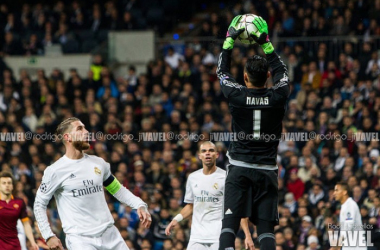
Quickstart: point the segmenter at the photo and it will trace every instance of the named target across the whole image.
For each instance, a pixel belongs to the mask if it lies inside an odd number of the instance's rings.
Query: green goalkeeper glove
[[[229,50],[233,48],[234,44],[235,41],[244,30],[244,27],[243,27],[239,29],[237,28],[239,23],[240,18],[241,20],[242,15],[237,15],[232,21],[228,29],[226,36],[226,38],[223,44],[223,49],[227,49]]]
[[[260,34],[258,37],[257,34],[253,32],[250,35],[254,40],[257,43],[261,46],[265,54],[269,54],[273,52],[274,50],[274,48],[272,44],[269,39],[268,30],[268,26],[265,20],[261,17],[256,17],[252,22],[257,28]]]

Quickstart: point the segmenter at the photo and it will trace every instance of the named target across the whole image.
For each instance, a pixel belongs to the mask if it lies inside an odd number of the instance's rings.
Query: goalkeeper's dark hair
[[[251,83],[256,87],[263,87],[265,84],[267,80],[267,74],[269,67],[267,60],[265,58],[258,55],[254,55],[254,56],[248,58],[246,63],[245,66],[245,72],[247,73],[250,83]]]

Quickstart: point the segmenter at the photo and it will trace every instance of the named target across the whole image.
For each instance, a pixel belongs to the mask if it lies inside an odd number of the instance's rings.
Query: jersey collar
[[[13,194],[12,196],[11,194],[11,200],[15,199],[14,198]],[[0,201],[1,199],[1,193],[0,195]]]

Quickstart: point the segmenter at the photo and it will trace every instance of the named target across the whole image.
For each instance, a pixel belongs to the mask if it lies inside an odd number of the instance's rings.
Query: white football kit
[[[18,237],[20,242],[21,248],[21,250],[27,250],[26,243],[26,236],[23,224],[20,219],[18,219],[17,224]]]
[[[103,182],[111,176],[110,165],[99,157],[85,154],[81,159],[74,160],[64,156],[46,169],[39,189],[37,193],[34,208],[35,214],[42,236],[46,239],[54,235],[49,224],[46,212],[46,208],[53,195],[56,201],[59,215],[62,222],[63,231],[67,234],[66,241],[69,249],[97,249],[101,250],[116,249],[128,249],[119,232],[113,236],[111,243],[109,238],[108,232],[118,230],[113,226],[114,220],[109,210],[103,191]],[[147,205],[141,200],[128,191],[127,197],[129,206],[136,209],[141,206]],[[87,246],[83,244],[87,242]]]
[[[202,169],[195,171],[189,175],[186,186],[186,192],[184,202],[193,204],[193,212],[190,238],[187,250],[199,250],[208,249],[217,250],[219,247],[219,239],[222,226],[223,210],[224,191],[226,175],[226,171],[217,167],[217,170],[213,173],[209,175],[205,175]]]
[[[348,235],[344,232],[342,234],[342,231],[355,231],[362,233],[363,229],[361,229],[362,223],[362,219],[359,208],[356,202],[350,197],[342,204],[339,218],[340,224],[341,235]],[[343,245],[342,250],[367,250],[367,247],[355,246],[357,247],[351,246],[344,246]]]

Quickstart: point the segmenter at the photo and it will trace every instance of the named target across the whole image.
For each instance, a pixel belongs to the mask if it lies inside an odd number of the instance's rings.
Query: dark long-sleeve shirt
[[[267,55],[268,64],[272,69],[273,81],[275,85],[271,88],[264,88],[258,89],[248,88],[238,83],[229,72],[231,61],[231,50],[223,50],[220,54],[217,71],[223,94],[228,99],[229,107],[232,117],[232,131],[238,135],[239,140],[231,142],[227,153],[231,164],[244,167],[257,168],[264,168],[272,169],[276,168],[277,147],[281,138],[282,126],[282,122],[285,112],[287,99],[289,95],[288,77],[286,67],[275,52]],[[238,133],[246,135],[243,140]]]

